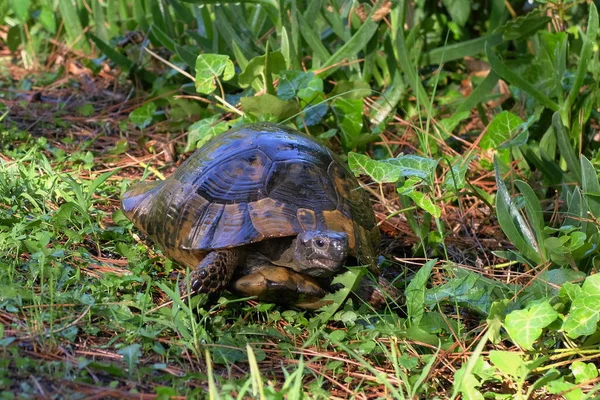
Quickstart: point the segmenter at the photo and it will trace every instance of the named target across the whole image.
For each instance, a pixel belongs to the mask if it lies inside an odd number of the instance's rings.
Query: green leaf
[[[332,109],[337,121],[337,124],[340,130],[342,146],[347,150],[355,148],[359,141],[363,126],[363,103],[361,99],[354,100],[342,98],[338,98],[332,102]]]
[[[469,56],[474,56],[485,51],[485,47],[495,47],[503,42],[502,35],[500,32],[499,32],[454,44],[441,46],[441,47],[434,49],[423,55],[423,62],[428,65],[437,65]]]
[[[583,155],[580,158],[580,164],[582,176],[582,187],[583,195],[587,203],[590,213],[596,218],[600,218],[600,185],[596,171],[596,170],[590,161]]]
[[[552,121],[552,126],[556,135],[558,147],[560,151],[560,154],[564,159],[570,172],[575,176],[577,182],[581,182],[581,176],[580,163],[573,147],[570,142],[569,136],[558,112],[553,114]]]
[[[574,300],[562,328],[570,338],[576,338],[585,335],[591,335],[599,329],[597,325],[600,320],[600,274],[595,274],[587,277],[582,286],[582,291]]]
[[[212,138],[228,130],[229,126],[223,121],[218,121],[221,115],[214,115],[214,116],[200,120],[191,125],[188,129],[187,144],[184,150],[186,152],[199,148]]]
[[[443,3],[451,17],[453,22],[462,27],[467,23],[470,14],[472,5],[471,1],[461,0],[442,0]]]
[[[59,9],[63,20],[65,30],[69,39],[68,46],[74,46],[81,49],[87,53],[89,50],[88,42],[85,40],[85,36],[79,16],[78,9],[71,0],[58,0]]]
[[[452,131],[457,127],[459,123],[466,119],[470,117],[470,111],[455,112],[452,116],[443,119],[439,121],[439,124],[442,129],[441,130],[442,136],[443,134],[446,139]]]
[[[516,180],[515,184],[521,193],[524,201],[526,214],[530,223],[530,226],[535,236],[538,246],[543,243],[547,236],[544,230],[545,227],[543,211],[540,202],[532,188],[526,183],[520,180]],[[542,248],[543,254],[545,258],[545,248]]]
[[[348,155],[348,160],[349,166],[356,176],[363,174],[370,176],[373,180],[379,183],[392,183],[397,181],[402,177],[415,177],[427,180],[431,179],[432,174],[437,164],[437,161],[430,159],[412,155],[400,156],[394,159],[380,160],[373,160],[366,155],[350,152]]]
[[[544,28],[549,23],[550,19],[549,17],[540,12],[531,12],[514,19],[509,19],[504,26],[501,28],[504,41],[515,40],[529,36]]]
[[[354,173],[357,176],[361,174],[365,174],[378,183],[392,183],[397,181],[403,174],[402,168],[394,166],[385,161],[372,160],[369,156],[362,154],[351,152],[348,155],[348,163],[350,168]]]
[[[498,187],[498,191],[496,197],[496,212],[500,226],[507,237],[523,254],[527,258],[537,265],[543,261],[535,237],[528,224],[521,215],[519,210],[514,204],[500,175],[499,166],[497,158],[495,156],[494,161],[496,180]]]
[[[552,307],[549,302],[545,301],[533,305],[524,310],[517,310],[508,314],[503,324],[513,341],[520,346],[528,350],[533,350],[533,343],[542,335],[542,329],[548,326],[558,318],[558,313]]]
[[[40,9],[39,19],[42,24],[47,31],[52,34],[55,34],[57,28],[56,23],[56,19],[53,11],[51,7],[46,6],[42,6]]]
[[[246,97],[241,97],[241,102],[244,112],[253,114],[258,116],[271,114],[276,117],[278,121],[281,121],[292,116],[298,112],[298,105],[293,101],[285,101],[280,99],[273,95],[268,94],[264,94],[260,96]]]
[[[424,314],[424,303],[426,286],[431,274],[432,269],[438,259],[429,260],[429,261],[420,268],[406,288],[405,293],[406,298],[407,314],[410,321],[411,325],[418,325]]]
[[[330,320],[336,312],[340,306],[346,299],[349,295],[352,289],[358,285],[366,271],[366,267],[355,267],[353,268],[349,268],[346,272],[336,275],[333,280],[331,285],[341,286],[341,288],[333,293],[329,294],[323,298],[323,301],[330,301],[330,304],[320,308],[318,317],[321,322],[324,323]]]
[[[401,168],[403,176],[408,177],[417,177],[422,179],[431,184],[433,181],[434,172],[439,162],[435,159],[422,157],[414,155],[404,155],[395,158],[387,159],[386,162],[393,166]]]
[[[195,87],[198,92],[204,94],[211,94],[216,88],[216,80],[222,75],[224,81],[230,80],[234,75],[234,66],[228,55],[210,54],[206,54],[200,54],[196,60],[196,76]]]
[[[592,363],[585,363],[581,361],[574,361],[570,368],[571,368],[573,374],[575,378],[576,383],[581,383],[587,381],[591,381],[599,376],[599,372],[597,367]]]
[[[21,44],[22,42],[22,38],[21,31],[22,27],[18,25],[15,25],[8,30],[6,42],[8,47],[11,52],[16,52]]]
[[[559,377],[561,378],[550,382],[546,386],[547,390],[552,394],[563,395],[566,400],[583,400],[589,397],[584,396],[583,390],[574,384],[570,382],[566,382],[564,376]]]
[[[251,59],[244,70],[238,77],[238,82],[242,88],[248,87],[257,78],[261,78],[265,74],[267,62],[269,64],[269,68],[272,73],[278,74],[282,71],[286,71],[286,64],[283,55],[280,51],[272,52],[267,55],[258,56]]]
[[[134,68],[135,64],[125,56],[116,51],[113,47],[109,45],[93,34],[89,33],[88,36],[105,55],[109,58],[116,64],[125,70],[130,70]]]
[[[319,36],[315,31],[311,22],[306,21],[302,14],[298,12],[297,16],[300,27],[300,32],[302,36],[310,48],[313,52],[313,68],[321,67],[321,63],[330,58],[330,54],[326,47],[323,44]]]
[[[31,5],[31,0],[11,0],[11,7],[14,11],[17,18],[21,23],[25,23],[29,15],[29,9]]]
[[[277,90],[277,96],[283,100],[290,100],[297,96],[299,97],[298,92],[302,90],[303,92],[303,99],[308,102],[315,98],[316,95],[323,92],[323,80],[314,76],[314,73],[301,71],[290,70],[288,71],[282,71]]]
[[[154,115],[156,111],[157,107],[154,102],[149,102],[137,108],[129,114],[129,120],[137,126],[138,128],[143,129],[150,125],[152,123]]]
[[[567,100],[564,104],[564,109],[567,114],[571,112],[571,108],[579,94],[587,72],[589,64],[588,60],[592,60],[593,47],[597,44],[596,39],[599,28],[599,21],[597,8],[594,3],[590,3],[589,8],[589,16],[587,29],[580,55],[574,82],[569,93]]]
[[[458,157],[456,162],[451,168],[445,176],[442,186],[445,190],[449,190],[456,191],[460,190],[466,186],[466,181],[465,177],[469,167],[469,163],[476,157],[470,157],[466,159],[462,157]]]
[[[504,111],[499,114],[497,114],[489,125],[487,131],[481,139],[480,146],[483,149],[495,149],[516,135],[523,122],[518,116],[508,111]]]
[[[362,51],[369,41],[377,31],[379,24],[373,21],[369,16],[353,36],[320,67],[322,71],[319,75],[320,78],[325,78],[335,72],[337,68],[333,66],[346,59],[354,59]]]
[[[541,104],[553,111],[559,111],[559,106],[545,94],[536,88],[530,83],[503,63],[495,54],[491,47],[492,46],[486,46],[486,55],[493,71],[508,82],[518,87],[529,94],[532,97]]]
[[[468,112],[470,115],[470,110],[474,108],[475,106],[488,100],[490,94],[496,86],[500,77],[492,71],[490,71],[483,81],[482,81],[464,101],[463,100],[456,110],[454,115]]]
[[[331,97],[342,97],[348,99],[361,99],[370,95],[372,90],[369,84],[363,81],[358,80],[356,81],[337,81],[333,90],[330,94]]]
[[[412,190],[406,194],[415,202],[415,204],[419,207],[432,215],[433,217],[438,218],[441,216],[441,208],[434,203],[430,196],[416,190]]]
[[[513,352],[492,350],[489,354],[490,361],[493,363],[496,368],[505,374],[517,378],[525,378],[529,370],[527,367],[520,354]]]

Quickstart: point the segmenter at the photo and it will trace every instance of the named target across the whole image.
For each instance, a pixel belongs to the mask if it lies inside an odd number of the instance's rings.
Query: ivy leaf
[[[570,338],[576,338],[585,335],[590,335],[598,330],[597,324],[600,319],[600,274],[595,274],[586,278],[581,288],[581,293],[574,299],[568,315],[563,325],[563,329]]]
[[[413,177],[422,179],[431,182],[434,170],[437,165],[437,161],[422,157],[411,155],[406,155],[391,159],[383,160],[373,160],[366,155],[350,152],[348,155],[348,160],[349,166],[356,176],[363,174],[370,176],[373,180],[379,183],[392,183],[397,181],[402,177]]]
[[[404,155],[398,157],[386,160],[390,165],[401,167],[404,176],[413,177],[417,177],[422,179],[431,184],[433,180],[433,175],[438,164],[437,160],[431,158],[427,158],[414,155]]]
[[[357,176],[361,174],[365,174],[378,183],[392,183],[398,181],[403,175],[402,167],[395,166],[385,161],[372,160],[369,156],[357,153],[351,152],[348,155],[348,163],[350,168],[354,173]]]
[[[450,171],[446,175],[443,184],[443,189],[457,191],[465,187],[466,183],[465,177],[468,170],[469,164],[475,157],[471,157],[465,160],[463,159],[458,159],[458,162],[452,166]]]
[[[528,350],[533,350],[533,343],[542,335],[542,330],[553,322],[558,318],[558,314],[548,302],[542,302],[533,305],[524,310],[516,310],[507,315],[504,325],[510,336],[513,341],[522,347]]]
[[[209,94],[213,92],[216,88],[216,80],[222,75],[224,81],[230,80],[234,75],[234,64],[227,55],[214,54],[210,54],[201,54],[197,57],[195,69],[196,71],[196,77],[195,86],[198,93]]]
[[[356,146],[363,127],[363,103],[361,99],[351,100],[353,99],[337,98],[332,104],[332,108],[338,124],[341,134],[341,138],[342,146],[347,150],[354,148]]]
[[[505,374],[517,378],[523,378],[528,374],[529,369],[519,354],[514,352],[492,350],[489,354],[490,359],[496,368]]]
[[[24,23],[27,21],[27,20],[29,9],[31,5],[31,0],[12,0],[11,5],[19,22]]]
[[[331,319],[341,305],[346,299],[352,290],[359,282],[362,277],[366,272],[366,267],[356,267],[352,268],[348,268],[347,272],[335,276],[331,284],[342,287],[333,293],[329,294],[323,298],[323,301],[330,301],[330,304],[324,306],[319,309],[320,313],[318,316],[319,320],[324,323]]]
[[[277,89],[277,96],[283,100],[290,100],[297,96],[298,91],[309,87],[313,88],[311,90],[317,89],[320,85],[320,92],[323,93],[323,82],[321,78],[316,78],[312,72],[308,72],[292,70],[288,70],[286,71],[282,71]]]
[[[496,115],[488,127],[487,131],[481,140],[480,145],[481,149],[495,149],[517,135],[517,133],[523,122],[518,116],[508,111],[504,111],[497,115]]]
[[[183,152],[188,152],[200,147],[210,139],[229,129],[229,127],[224,121],[217,122],[219,118],[219,114],[211,117],[200,120],[191,125],[188,129],[187,144]]]
[[[432,215],[433,217],[438,218],[441,216],[441,208],[434,203],[431,197],[419,191],[415,190],[412,190],[406,193],[415,203],[419,207]]]
[[[272,114],[280,121],[290,117],[299,111],[296,103],[292,101],[285,101],[280,99],[273,95],[267,94],[262,94],[264,95],[249,97],[245,97],[241,98],[241,102],[244,112],[248,113],[252,113],[256,115],[263,115]]]
[[[336,83],[334,88],[330,94],[330,96],[337,96],[342,97],[348,99],[361,99],[371,94],[372,90],[369,84],[365,82],[360,80],[354,81],[340,81]]]
[[[155,114],[157,107],[154,102],[149,102],[137,108],[129,114],[129,120],[133,123],[140,129],[144,129],[152,123],[154,114]]]
[[[586,363],[579,361],[575,361],[570,367],[575,378],[576,383],[581,383],[586,381],[590,381],[598,377],[599,373],[598,368],[592,363]]]
[[[250,60],[244,70],[238,77],[238,82],[242,88],[248,87],[255,79],[260,77],[266,72],[266,64],[269,63],[269,70],[273,73],[278,73],[286,69],[286,65],[284,57],[280,51],[276,51],[260,56],[255,57]]]
[[[424,304],[426,285],[429,279],[433,267],[437,261],[437,259],[429,260],[429,261],[420,268],[405,290],[407,313],[412,325],[418,325],[424,314]]]

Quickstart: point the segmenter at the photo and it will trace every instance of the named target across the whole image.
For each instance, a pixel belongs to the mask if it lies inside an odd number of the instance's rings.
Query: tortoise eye
[[[315,242],[317,246],[317,247],[321,248],[325,246],[325,241],[321,239],[317,239]]]

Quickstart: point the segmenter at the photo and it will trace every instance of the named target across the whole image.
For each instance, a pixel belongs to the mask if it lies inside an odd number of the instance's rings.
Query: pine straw
[[[35,85],[27,92],[9,88],[8,95],[0,101],[11,110],[5,124],[15,125],[33,134],[47,138],[54,147],[70,152],[78,151],[85,142],[95,154],[93,175],[120,168],[119,174],[111,177],[112,181],[139,179],[148,164],[168,176],[181,162],[183,157],[176,158],[174,150],[185,142],[181,133],[167,134],[167,123],[159,123],[141,132],[129,123],[127,133],[119,128],[130,112],[148,100],[133,95],[133,88],[119,81],[119,72],[104,66],[99,74],[94,74],[80,63],[76,57],[62,57],[43,70],[32,73],[11,65],[8,77],[15,83],[29,77],[63,69],[59,78],[46,85]],[[500,282],[526,284],[535,278],[535,272],[493,268],[499,262],[492,254],[493,250],[506,248],[510,245],[503,236],[495,218],[493,210],[479,198],[468,195],[459,197],[458,202],[441,202],[442,218],[446,227],[445,241],[450,258],[459,266]],[[71,304],[53,304],[52,307],[73,307],[73,318],[69,321],[57,321],[55,327],[35,326],[33,312],[51,305],[39,305],[23,308],[20,314],[0,312],[0,321],[6,328],[4,337],[16,337],[19,342],[20,356],[29,357],[48,363],[70,363],[75,369],[79,364],[78,357],[119,366],[125,371],[126,366],[111,341],[115,332],[100,332],[97,337],[80,331],[75,342],[65,346],[59,341],[52,347],[47,347],[47,336],[69,327],[82,325],[91,309]],[[155,391],[161,384],[170,385],[170,381],[158,377],[159,371],[176,377],[194,371],[207,372],[205,361],[183,353],[183,363],[167,362],[156,374],[156,382],[120,378],[96,368],[86,367],[93,385],[65,379],[57,380],[52,376],[29,375],[12,364],[9,373],[14,379],[14,389],[18,391],[18,382],[25,380],[37,388],[40,397],[55,395],[66,397],[75,392],[88,398],[156,398]],[[307,336],[290,334],[285,328],[286,322],[280,321],[277,326],[280,333],[297,346],[293,353],[304,357],[305,367],[328,382],[323,388],[330,391],[333,398],[355,397],[360,399],[385,398],[390,396],[377,376],[365,371],[356,361],[343,352],[335,352],[314,345],[303,349]],[[373,195],[374,209],[385,237],[383,253],[394,255],[400,269],[415,271],[426,261],[410,257],[410,250],[418,241],[402,214],[386,219],[392,212],[400,209],[393,185],[386,185],[381,192],[365,181],[364,185]],[[454,373],[470,356],[483,331],[479,317],[451,314],[459,310],[448,309],[447,318],[460,319],[468,328],[449,350],[440,351],[428,379],[442,388],[451,388]],[[259,364],[262,373],[278,387],[285,380],[283,369],[298,364],[272,341],[253,344],[266,352],[266,359]],[[404,153],[415,153],[417,141],[415,125],[397,118],[382,138],[381,144],[388,146],[395,145]],[[91,243],[89,250],[98,262],[86,266],[81,272],[99,278],[108,273],[120,275],[129,273],[126,260],[97,252],[98,247]],[[484,129],[481,123],[474,114],[461,135],[456,137],[461,149],[449,148],[443,140],[436,143],[443,153],[449,157],[476,151],[477,136],[466,140],[470,131]],[[494,176],[473,161],[470,165],[468,179],[470,184],[490,193],[495,192]],[[225,378],[242,378],[249,375],[248,364],[237,363],[225,367],[217,366],[215,373]],[[401,385],[389,360],[380,360],[377,370],[396,387]],[[421,358],[420,348],[437,349],[424,343],[402,340],[403,347],[415,357]],[[106,153],[124,138],[131,147],[125,155],[111,155]],[[344,373],[333,376],[326,367],[327,363],[334,360],[343,362]],[[439,263],[433,274],[433,284],[442,284],[448,279]],[[95,113],[87,117],[78,116],[78,110],[85,104],[93,104]],[[140,359],[139,366],[166,362],[157,356]],[[208,389],[204,380],[188,380],[187,387]],[[118,199],[108,199],[105,210],[108,214],[118,208]],[[159,341],[168,347],[182,339],[175,337],[160,337]],[[376,341],[387,347],[399,345],[384,337]],[[151,153],[148,146],[139,146],[142,137],[158,151]],[[79,179],[91,179],[89,172],[80,172]],[[67,123],[65,128],[56,125],[56,117]],[[108,383],[118,381],[117,388],[109,388]],[[469,344],[464,341],[463,337],[475,337]],[[306,386],[314,378],[305,377]],[[365,385],[372,382],[358,393],[356,389]],[[73,140],[65,144],[65,137]],[[105,220],[107,227],[113,222]],[[507,346],[506,350],[518,350]]]

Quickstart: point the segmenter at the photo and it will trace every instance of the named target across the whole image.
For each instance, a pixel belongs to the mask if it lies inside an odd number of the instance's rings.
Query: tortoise
[[[206,293],[211,301],[226,289],[246,295],[256,295],[259,299],[311,309],[317,308],[324,304],[321,299],[328,291],[327,282],[342,269],[347,257],[353,257],[378,277],[377,256],[379,232],[368,195],[360,187],[354,176],[332,151],[311,137],[290,128],[270,123],[259,123],[234,128],[209,140],[164,181],[137,184],[125,192],[122,199],[122,210],[135,226],[158,244],[166,256],[190,268],[189,289],[194,293]],[[375,306],[382,306],[385,295],[371,283],[360,284],[359,294]],[[378,279],[388,290],[395,290],[384,280]],[[188,285],[184,280],[181,287],[187,293]]]

